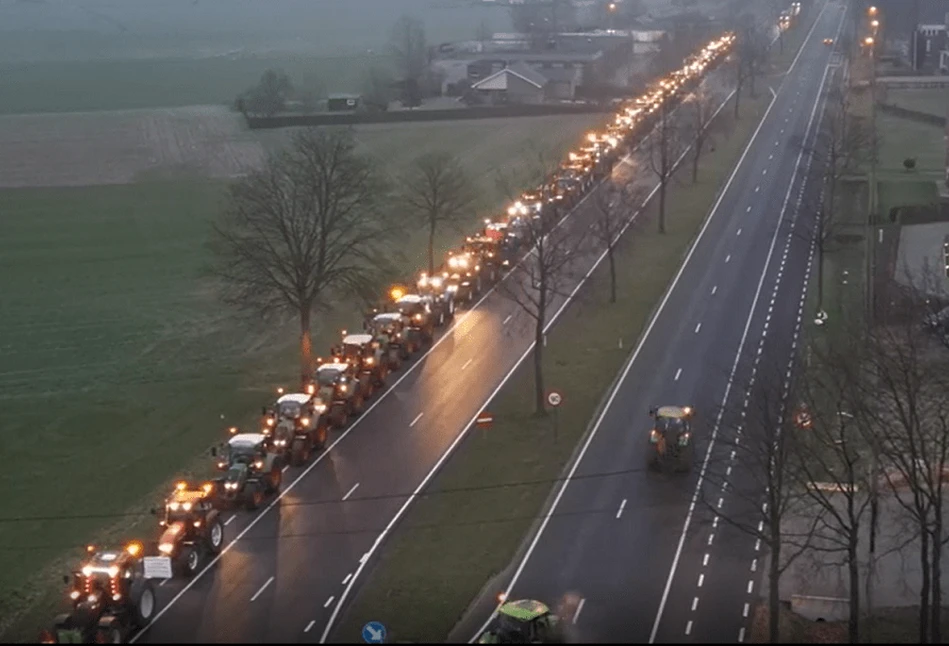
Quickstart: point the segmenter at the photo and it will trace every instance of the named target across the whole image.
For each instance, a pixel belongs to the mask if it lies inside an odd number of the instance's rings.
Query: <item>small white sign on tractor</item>
[[[170,557],[160,556],[143,557],[144,574],[147,579],[173,579],[172,564]]]

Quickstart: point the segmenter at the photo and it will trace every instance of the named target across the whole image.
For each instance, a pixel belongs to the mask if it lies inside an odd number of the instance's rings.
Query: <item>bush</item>
[[[915,169],[916,165],[916,158],[906,158],[903,163],[904,167],[907,171],[911,171]]]

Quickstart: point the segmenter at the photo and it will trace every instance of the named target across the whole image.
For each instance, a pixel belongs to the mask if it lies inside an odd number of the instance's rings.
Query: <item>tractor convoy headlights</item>
[[[234,482],[225,482],[223,487],[227,490],[233,490],[237,489],[238,483]]]
[[[174,550],[174,545],[171,543],[161,543],[159,546],[159,551],[166,555],[170,556]]]

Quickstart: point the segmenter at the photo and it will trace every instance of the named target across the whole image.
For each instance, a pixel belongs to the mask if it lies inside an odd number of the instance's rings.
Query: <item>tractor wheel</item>
[[[348,421],[348,414],[344,406],[336,405],[336,409],[333,415],[334,423],[337,428],[342,429],[347,425]]]
[[[247,490],[245,493],[245,505],[248,510],[253,511],[257,509],[263,501],[264,495],[260,487],[256,484],[251,484],[246,485]]]
[[[449,317],[453,317],[455,312],[455,303],[454,298],[451,298],[448,303],[448,307]]]
[[[130,601],[132,605],[131,612],[131,621],[134,626],[138,628],[143,628],[151,622],[155,615],[157,607],[156,598],[153,585],[150,580],[144,579],[133,584]]]
[[[268,477],[267,486],[267,494],[275,494],[279,492],[282,482],[282,470],[279,465],[275,465],[272,469]]]
[[[121,644],[125,642],[123,632],[119,627],[112,626],[107,628],[97,628],[94,639],[94,642],[98,644],[109,644],[107,643]]]
[[[406,360],[410,358],[411,354],[408,342],[401,344],[399,351],[401,360]]]
[[[300,466],[309,460],[311,448],[309,440],[305,438],[299,438],[292,444],[291,457],[291,464],[294,466]]]
[[[474,291],[473,289],[469,289],[468,291],[467,289],[466,300],[468,304],[472,303],[474,299]]]
[[[328,432],[325,425],[321,425],[316,432],[316,439],[314,443],[316,450],[322,450],[325,446]]]
[[[444,326],[446,321],[446,318],[444,310],[440,310],[439,315],[438,321],[437,325],[440,327]]]
[[[365,409],[365,400],[364,395],[360,394],[353,397],[352,406],[352,410],[354,415],[358,415],[362,413]]]
[[[223,546],[224,538],[224,526],[220,519],[221,518],[215,518],[209,526],[207,530],[207,539],[208,551],[212,554],[216,555],[219,554]]]
[[[194,577],[199,570],[202,564],[202,554],[200,548],[196,545],[187,545],[183,547],[183,552],[180,558],[181,568],[182,573],[185,577],[190,578]]]
[[[396,371],[400,369],[402,362],[402,358],[399,352],[393,353],[393,355],[390,360],[390,366],[391,370]]]

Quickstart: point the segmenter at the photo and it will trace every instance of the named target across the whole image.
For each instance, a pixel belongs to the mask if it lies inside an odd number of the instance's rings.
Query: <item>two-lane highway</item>
[[[306,468],[287,470],[282,495],[258,514],[239,513],[227,518],[228,543],[220,557],[189,583],[170,582],[160,588],[160,613],[136,642],[300,642],[321,639],[373,553],[402,514],[414,492],[418,492],[462,438],[473,419],[527,353],[532,343],[531,326],[515,304],[492,291],[468,312],[459,313],[457,320],[437,341],[426,356],[406,368],[361,418],[333,439],[328,449]],[[618,181],[655,181],[642,171],[646,164],[641,152],[614,170]],[[579,230],[588,226],[588,199],[562,225]],[[727,86],[725,70],[713,72],[708,82],[713,91]],[[565,301],[560,298],[550,311],[559,313]],[[595,254],[585,260],[590,267],[595,262]]]
[[[723,608],[706,616],[701,635],[691,615],[697,610],[696,593],[708,576],[703,569],[712,555],[740,546],[711,539],[690,527],[701,472],[718,431],[719,411],[740,402],[755,362],[740,359],[768,351],[767,361],[786,361],[799,298],[777,289],[794,273],[793,289],[800,293],[806,263],[788,263],[788,241],[794,239],[795,198],[807,165],[802,165],[802,142],[810,138],[821,100],[821,77],[832,53],[821,41],[838,33],[844,17],[840,4],[817,4],[812,11],[819,12],[805,42],[693,248],[615,388],[507,587],[508,598],[538,598],[557,606],[565,599],[580,600],[574,633],[582,641],[628,642],[738,639],[747,576],[736,591],[724,586],[717,592],[718,607],[734,606],[730,627],[720,632],[716,619],[729,619]],[[665,404],[690,405],[697,409],[697,469],[689,476],[655,473],[645,468],[650,406]],[[788,339],[787,344],[758,345],[778,317],[783,320],[769,335]]]

